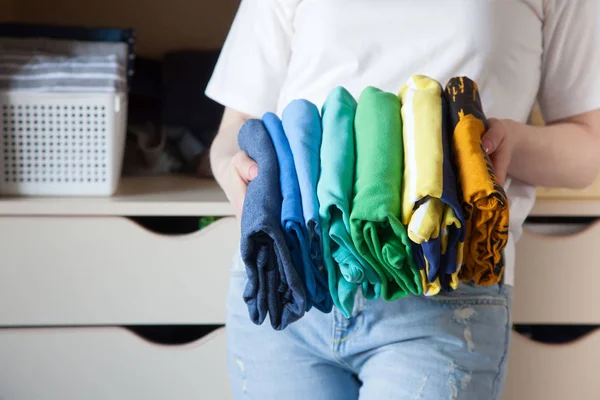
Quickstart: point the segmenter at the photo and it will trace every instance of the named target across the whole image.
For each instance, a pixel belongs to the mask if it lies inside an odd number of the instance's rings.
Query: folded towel
[[[15,50],[1,53],[0,58],[0,90],[12,90],[44,92],[127,92],[126,70],[119,62],[116,55],[94,56],[64,56],[45,53]]]
[[[93,28],[82,26],[49,25],[28,23],[2,23],[0,27],[0,42],[6,41],[28,43],[28,45],[34,43],[38,46],[42,46],[44,50],[58,51],[62,54],[77,55],[92,55],[109,54],[102,51],[109,45],[118,45],[125,50],[119,50],[119,56],[122,64],[127,66],[129,80],[134,75],[135,45],[136,40],[134,29],[112,28]]]
[[[303,316],[306,310],[304,285],[292,263],[281,227],[280,219],[282,200],[279,178],[279,170],[276,153],[268,133],[260,120],[250,119],[242,127],[238,136],[239,146],[258,164],[258,175],[248,185],[242,213],[240,252],[246,268],[248,280],[243,296],[248,308],[251,320],[256,324],[262,324],[268,312],[273,329],[282,330]]]
[[[455,77],[448,81],[445,94],[448,100],[453,130],[453,140],[456,166],[462,189],[464,217],[466,222],[466,237],[463,258],[464,264],[459,275],[461,281],[471,281],[479,285],[490,285],[500,281],[504,268],[503,251],[508,241],[509,207],[505,191],[498,182],[491,163],[481,143],[481,138],[488,128],[476,83],[466,77]]]
[[[318,199],[320,207],[320,218],[322,233],[323,256],[328,275],[329,289],[335,305],[349,318],[353,309],[356,291],[362,286],[364,296],[370,300],[379,297],[381,284],[377,273],[356,250],[350,235],[350,212],[353,192],[355,156],[354,120],[357,103],[350,93],[342,87],[336,87],[328,96],[322,108],[322,121],[323,135],[321,147],[321,172],[317,188]]]
[[[411,294],[419,295],[423,292],[420,274],[414,260],[410,241],[405,228],[401,221],[401,197],[403,158],[402,130],[400,102],[396,96],[373,87],[367,87],[362,91],[358,103],[355,118],[356,168],[355,173],[354,195],[350,219],[351,236],[358,252],[375,268],[381,280],[381,296],[387,300],[393,300]]]
[[[441,277],[448,289],[450,283],[457,284],[456,276],[449,281],[446,276],[439,275],[456,274],[458,265],[456,258],[450,261],[447,256],[449,241],[451,246],[457,246],[459,235],[462,231],[462,216],[456,190],[456,181],[450,160],[450,149],[447,142],[447,105],[443,99],[443,89],[439,82],[427,76],[415,75],[402,88],[399,95],[402,102],[403,136],[405,164],[403,185],[402,220],[407,227],[409,238],[421,249],[416,251],[417,258],[424,257],[423,261],[417,260],[417,264],[421,269],[422,284],[425,295],[435,295],[442,289]]]
[[[320,149],[322,137],[321,119],[319,111],[313,103],[305,100],[294,100],[287,105],[282,114],[282,124],[292,152],[300,189],[300,194],[305,225],[307,230],[311,268],[305,270],[305,279],[308,296],[312,304],[318,309],[324,312],[332,311],[333,303],[329,291],[326,273],[323,263],[319,214],[319,207],[317,195],[317,186],[320,170]]]

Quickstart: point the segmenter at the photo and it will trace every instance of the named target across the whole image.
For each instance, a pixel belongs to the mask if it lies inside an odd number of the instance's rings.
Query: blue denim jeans
[[[314,309],[282,331],[274,331],[268,323],[258,326],[251,322],[242,295],[246,281],[243,265],[240,259],[232,267],[227,309],[228,367],[234,399],[285,400],[378,400],[383,399],[464,400],[495,400],[500,398],[505,378],[511,325],[510,310],[512,299],[512,287],[507,285],[484,287],[462,284],[456,292],[432,297],[408,297],[392,302],[381,300],[365,301],[359,290],[351,317],[347,318],[336,308],[328,315]]]

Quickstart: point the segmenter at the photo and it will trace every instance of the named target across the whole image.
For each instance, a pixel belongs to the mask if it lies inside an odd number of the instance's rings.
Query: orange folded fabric
[[[454,156],[462,193],[463,210],[466,223],[466,236],[463,257],[464,264],[458,276],[461,281],[471,281],[478,285],[486,286],[498,283],[501,279],[504,269],[503,251],[507,244],[509,221],[509,207],[506,194],[496,177],[490,160],[481,143],[482,136],[487,131],[488,125],[483,110],[480,97],[476,83],[466,77],[456,77],[449,80],[445,92],[448,101],[453,129]]]

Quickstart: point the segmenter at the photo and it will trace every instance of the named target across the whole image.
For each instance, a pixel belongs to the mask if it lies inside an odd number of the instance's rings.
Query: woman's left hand
[[[515,132],[511,127],[514,121],[501,119],[488,118],[488,129],[482,138],[482,145],[489,156],[499,183],[503,186],[506,179],[516,141],[514,136]]]

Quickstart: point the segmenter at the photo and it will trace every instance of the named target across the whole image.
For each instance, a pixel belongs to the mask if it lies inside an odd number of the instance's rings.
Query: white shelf
[[[223,192],[214,180],[203,180],[188,176],[169,175],[157,177],[124,177],[116,194],[112,197],[0,197],[0,216],[62,215],[69,216],[233,216],[234,212]],[[548,198],[539,196],[530,216],[600,216],[600,199]]]
[[[117,193],[111,197],[0,197],[0,216],[62,215],[67,216],[225,216],[234,215],[234,211],[223,192],[214,180],[204,180],[186,176],[169,175],[157,177],[126,177],[121,180]]]

